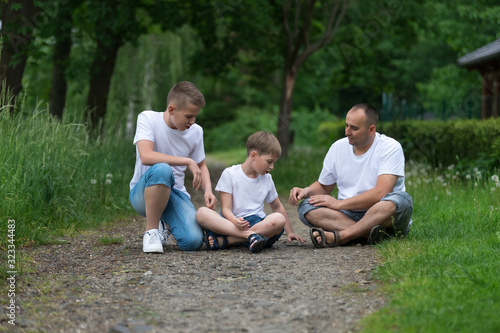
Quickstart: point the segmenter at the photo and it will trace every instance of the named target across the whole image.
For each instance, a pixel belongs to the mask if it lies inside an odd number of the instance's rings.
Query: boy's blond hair
[[[282,150],[279,142],[277,138],[272,134],[268,132],[263,131],[259,131],[251,135],[247,140],[246,144],[247,152],[247,156],[250,156],[251,151],[255,150],[260,155],[264,155],[268,154],[273,155],[278,158],[280,157]]]
[[[205,100],[203,95],[196,86],[192,83],[188,81],[181,81],[172,87],[168,94],[167,99],[167,106],[174,103],[177,109],[182,110],[186,108],[189,103],[199,107],[205,106]]]

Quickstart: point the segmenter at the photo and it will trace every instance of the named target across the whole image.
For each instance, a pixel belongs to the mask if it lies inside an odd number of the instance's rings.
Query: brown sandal
[[[331,243],[327,243],[324,230],[321,228],[314,227],[310,228],[310,237],[313,244],[316,248],[332,247],[336,247],[340,245],[340,236],[339,231],[331,231],[334,235],[335,239],[335,241]],[[318,232],[320,234],[319,237],[321,237],[321,242],[318,242],[317,237],[319,236],[314,236],[314,232]]]

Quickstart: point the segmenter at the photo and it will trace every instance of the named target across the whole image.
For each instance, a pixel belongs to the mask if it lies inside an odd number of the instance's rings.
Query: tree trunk
[[[0,56],[0,92],[5,95],[1,96],[2,102],[12,107],[4,108],[14,114],[15,104],[18,96],[22,89],[22,79],[27,59],[27,48],[32,39],[35,26],[33,24],[37,8],[32,0],[27,0],[23,1],[18,1],[21,5],[21,9],[13,11],[11,2],[0,2],[1,19],[2,23],[1,37],[3,44]]]
[[[61,24],[56,33],[56,42],[54,46],[52,80],[51,84],[49,108],[50,114],[59,119],[62,119],[64,107],[66,102],[67,82],[65,75],[65,71],[69,63],[69,60],[71,48],[71,32],[72,24]],[[57,18],[57,22],[72,23],[72,15],[71,8],[67,5],[60,5]]]
[[[283,73],[283,82],[280,107],[279,113],[278,122],[277,138],[281,145],[282,151],[282,157],[285,158],[288,156],[289,148],[291,142],[290,133],[290,128],[292,105],[292,101],[293,91],[296,79],[297,72],[297,68],[293,66],[285,66]]]
[[[110,87],[111,80],[115,65],[117,54],[121,43],[120,39],[116,39],[113,43],[105,44],[100,41],[97,42],[97,47],[94,59],[90,69],[90,87],[87,100],[87,107],[86,111],[87,119],[90,123],[90,128],[95,134],[104,119],[106,112],[107,101]]]

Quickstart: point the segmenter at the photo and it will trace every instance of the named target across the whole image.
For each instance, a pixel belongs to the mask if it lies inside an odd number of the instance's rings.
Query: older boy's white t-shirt
[[[275,200],[278,196],[271,174],[260,175],[256,178],[251,178],[246,175],[239,164],[226,168],[223,172],[216,186],[216,191],[232,194],[232,212],[237,217],[244,217],[252,215],[256,215],[262,218],[266,216],[264,209],[264,202],[269,203]]]
[[[148,140],[154,142],[154,151],[169,155],[183,157],[190,157],[197,163],[202,162],[205,158],[203,139],[203,131],[201,126],[194,124],[187,130],[181,131],[170,128],[165,122],[163,116],[163,112],[148,111],[144,111],[138,115],[137,124],[137,128],[133,143],[135,146],[139,140]],[[189,196],[184,184],[185,172],[187,166],[171,166],[175,177],[175,187]],[[144,173],[150,166],[142,164],[137,147],[136,148],[136,159],[134,175],[130,183],[130,190],[136,184]]]
[[[338,199],[341,200],[359,195],[375,187],[378,175],[389,174],[399,176],[393,191],[405,191],[404,176],[405,161],[403,151],[401,145],[395,140],[382,134],[376,133],[373,144],[367,152],[360,156],[356,156],[353,151],[353,146],[349,143],[347,138],[341,139],[332,144],[324,160],[323,167],[318,182],[324,185],[330,185],[335,184],[338,188]]]

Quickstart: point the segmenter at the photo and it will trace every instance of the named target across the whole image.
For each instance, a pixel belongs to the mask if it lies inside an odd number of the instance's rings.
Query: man
[[[412,198],[405,192],[404,177],[404,155],[401,145],[395,140],[376,132],[378,117],[376,110],[368,104],[357,104],[346,114],[345,133],[346,137],[333,143],[324,160],[323,167],[318,180],[306,188],[294,187],[290,192],[289,203],[295,206],[302,199],[298,209],[299,217],[304,224],[310,227],[311,240],[315,247],[338,246],[360,237],[368,237],[369,244],[374,244],[391,235],[406,236],[408,232],[413,208]],[[330,195],[336,185],[338,189],[338,200]]]

